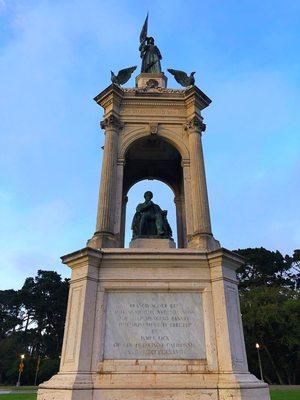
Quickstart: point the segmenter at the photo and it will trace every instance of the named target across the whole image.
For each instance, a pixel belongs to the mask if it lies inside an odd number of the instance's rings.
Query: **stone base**
[[[268,385],[258,380],[253,375],[247,374],[243,379],[248,382],[237,382],[235,378],[240,378],[230,374],[226,377],[227,383],[222,382],[222,374],[211,376],[207,374],[200,376],[196,374],[190,374],[190,381],[189,388],[182,388],[181,385],[185,380],[182,374],[172,374],[172,380],[168,379],[168,374],[158,374],[153,381],[155,388],[149,386],[149,378],[140,373],[137,375],[142,375],[140,381],[144,383],[137,384],[134,375],[127,373],[118,374],[112,385],[106,378],[103,383],[100,375],[96,374],[81,374],[75,378],[70,374],[57,374],[49,381],[39,386],[37,400],[142,400],[159,400],[163,399],[168,400],[270,400]],[[110,373],[108,379],[112,379],[113,374]],[[217,380],[221,377],[221,383]]]
[[[117,239],[114,234],[107,232],[95,232],[94,236],[90,239],[87,242],[87,246],[95,249],[108,248],[115,248],[119,246],[119,243]]]
[[[191,235],[188,238],[188,248],[192,248],[201,250],[202,251],[207,252],[216,250],[220,248],[220,242],[213,237],[213,235],[209,234],[195,233],[197,234]]]
[[[203,252],[197,249],[181,249],[169,248],[158,250],[153,248],[101,249],[84,248],[61,258],[72,270],[64,339],[59,373],[40,385],[38,391],[38,400],[242,400],[269,400],[268,386],[249,373],[245,351],[237,283],[234,271],[244,262],[241,257],[222,248],[211,252]]]
[[[136,87],[139,88],[155,89],[160,88],[166,88],[167,84],[167,77],[163,74],[165,73],[142,73],[136,77]]]
[[[269,400],[269,388],[256,388],[254,389],[213,389],[175,390],[171,389],[161,390],[148,390],[146,391],[142,389],[130,390],[99,390],[95,389],[87,390],[60,390],[56,389],[52,390],[39,389],[37,400],[112,400],[110,399],[119,400],[174,400]]]
[[[169,239],[145,238],[138,238],[131,240],[131,241],[129,245],[130,248],[142,248],[161,249],[176,248],[176,245],[173,239]]]

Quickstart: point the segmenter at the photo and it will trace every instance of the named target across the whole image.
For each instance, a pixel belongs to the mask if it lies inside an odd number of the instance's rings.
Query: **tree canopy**
[[[283,256],[279,251],[270,251],[262,247],[260,248],[251,248],[234,250],[235,252],[244,257],[246,262],[243,266],[238,269],[237,274],[240,284],[239,286],[241,290],[261,286],[273,286],[282,287],[280,286],[295,288],[299,274],[298,277],[296,271],[297,255],[299,250],[294,252],[293,258],[288,255]],[[300,261],[299,263],[299,270],[300,268]],[[300,253],[299,255],[299,261],[300,259]]]
[[[260,343],[264,379],[269,383],[290,384],[300,384],[300,350],[299,346],[300,318],[299,266],[300,251],[296,249],[292,257],[283,255],[278,251],[270,251],[264,248],[237,249],[235,252],[245,257],[245,264],[236,272],[239,280],[241,308],[247,353],[250,371],[259,376],[258,358],[255,344]]]
[[[23,378],[24,382],[33,383],[38,358],[43,360],[41,367],[41,378],[49,378],[55,364],[55,373],[58,366],[62,343],[67,302],[68,290],[68,279],[62,279],[58,272],[38,270],[36,277],[27,278],[21,290],[6,290],[0,291],[0,382],[14,383],[17,378],[18,366],[20,354],[26,354],[24,374]],[[46,368],[47,364],[52,367]]]

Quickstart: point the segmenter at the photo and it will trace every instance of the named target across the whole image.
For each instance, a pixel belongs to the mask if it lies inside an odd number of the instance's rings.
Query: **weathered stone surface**
[[[121,292],[112,292],[108,294],[106,316],[106,328],[104,358],[109,359],[205,359],[205,345],[202,301],[200,293],[169,292],[133,292],[129,293]]]
[[[136,87],[139,88],[146,88],[149,90],[159,88],[166,88],[167,84],[167,77],[162,73],[142,73],[136,77]]]
[[[141,238],[137,238],[132,240],[131,241],[129,247],[132,248],[139,248],[160,249],[176,248],[175,242],[171,239],[157,239]]]
[[[72,270],[64,343],[62,353],[60,372],[47,382],[40,385],[38,400],[102,400],[143,399],[154,400],[160,398],[167,400],[177,399],[254,400],[269,400],[267,385],[254,377],[248,371],[243,339],[241,317],[238,302],[237,282],[235,278],[235,270],[241,263],[241,257],[222,249],[207,254],[194,249],[168,249],[159,251],[152,249],[111,249],[97,250],[86,248],[62,258],[63,262],[68,264]],[[179,314],[191,315],[193,329],[173,327],[171,333],[164,327],[160,328],[158,333],[151,331],[150,336],[170,336],[170,340],[159,339],[157,344],[189,339],[201,349],[204,359],[193,359],[194,353],[185,353],[185,358],[170,359],[164,358],[142,359],[141,351],[135,358],[124,359],[124,346],[120,353],[123,358],[111,358],[109,341],[116,335],[114,326],[121,320],[118,314],[113,318],[114,310],[110,303],[110,296],[120,296],[119,302],[114,297],[113,301],[128,309],[130,304],[129,297],[133,296],[137,304],[179,304],[183,308]],[[192,305],[195,313],[184,312],[186,306]],[[129,326],[130,341],[138,343]],[[107,322],[115,317],[114,325],[109,330]],[[162,297],[153,302],[151,296],[157,296],[158,292]],[[202,317],[203,328],[196,327]],[[146,344],[154,342],[151,338],[145,340]],[[143,312],[137,315],[143,317],[147,314]],[[196,357],[203,357],[198,350]],[[117,332],[124,342],[125,338]],[[165,313],[170,317],[171,313]]]

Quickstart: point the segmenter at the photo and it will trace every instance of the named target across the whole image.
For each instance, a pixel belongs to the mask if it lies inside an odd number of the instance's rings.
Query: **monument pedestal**
[[[136,77],[136,87],[139,88],[146,88],[150,90],[153,89],[162,88],[166,88],[167,84],[167,77],[163,74],[165,73],[142,73]]]
[[[163,249],[176,248],[176,245],[173,239],[165,238],[162,239],[158,238],[134,238],[136,239],[132,239],[129,245],[130,248],[142,248]]]
[[[241,257],[224,249],[220,249],[207,253],[194,249],[100,249],[85,248],[62,258],[72,270],[64,340],[59,374],[39,386],[38,400],[134,400],[147,399],[182,400],[186,399],[205,400],[269,400],[268,387],[248,372],[235,271],[241,263]]]

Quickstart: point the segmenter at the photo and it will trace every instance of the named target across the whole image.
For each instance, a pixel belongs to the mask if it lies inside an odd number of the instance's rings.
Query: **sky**
[[[110,72],[140,63],[138,48],[139,32],[149,10],[149,34],[154,37],[163,57],[162,66],[164,71],[170,68],[196,72],[196,85],[212,99],[212,103],[203,113],[207,129],[203,138],[213,234],[227,249],[262,247],[290,254],[300,246],[300,218],[299,214],[300,182],[300,80],[299,1],[259,0],[156,1],[50,0],[0,0],[0,250],[0,289],[20,288],[26,277],[35,275],[38,269],[56,270],[65,277],[70,275],[69,269],[60,263],[60,257],[83,247],[94,232],[104,136],[98,125],[104,113],[92,99],[110,84]],[[173,193],[164,185],[154,181],[144,181],[134,186],[129,193],[126,242],[130,239],[130,220],[136,204],[141,201],[145,189],[153,190],[160,206],[169,210],[170,223],[175,231]],[[169,87],[179,87],[169,75]],[[126,86],[134,87],[134,75]]]

